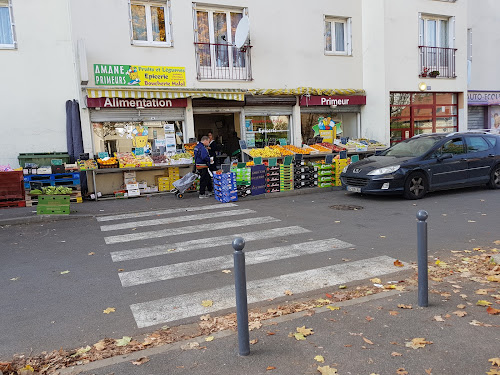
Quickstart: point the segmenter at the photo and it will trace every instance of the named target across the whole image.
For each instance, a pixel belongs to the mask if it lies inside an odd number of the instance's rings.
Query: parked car
[[[432,191],[479,185],[486,185],[493,189],[500,189],[500,136],[482,132],[455,132],[457,133],[421,134],[396,144],[384,151],[380,155],[372,156],[349,165],[344,170],[341,174],[342,185],[347,191],[370,194],[403,194],[406,199],[421,199],[427,192]]]

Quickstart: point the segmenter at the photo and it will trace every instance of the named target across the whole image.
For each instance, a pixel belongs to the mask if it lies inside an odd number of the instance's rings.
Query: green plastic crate
[[[38,198],[38,206],[43,205],[41,206],[62,205],[67,205],[69,208],[70,202],[70,195],[39,195]]]
[[[40,166],[47,166],[51,165],[51,161],[54,159],[61,159],[63,163],[69,163],[70,157],[68,153],[60,152],[54,152],[52,153],[20,153],[18,157],[19,163],[20,166],[24,166],[26,162],[27,163],[34,163]]]
[[[37,207],[37,214],[40,215],[69,215],[70,213],[70,206],[68,205],[42,205],[38,204]]]

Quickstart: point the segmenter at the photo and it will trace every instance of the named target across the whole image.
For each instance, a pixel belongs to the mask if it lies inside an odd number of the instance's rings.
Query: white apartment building
[[[79,102],[84,151],[88,153],[130,151],[133,142],[126,133],[137,125],[147,126],[151,144],[165,145],[165,123],[175,130],[176,142],[180,144],[211,132],[230,144],[235,132],[250,147],[281,141],[300,146],[311,138],[320,116],[340,122],[343,137],[374,139],[387,144],[400,141],[419,133],[466,130],[468,122],[468,90],[494,91],[500,87],[500,78],[487,58],[495,59],[497,54],[493,49],[496,5],[494,0],[481,0],[481,7],[469,0],[316,0],[307,4],[294,0],[218,0],[209,3],[180,0],[0,0],[0,119],[3,129],[9,129],[0,140],[0,163],[16,167],[18,153],[67,151],[65,101],[75,99]],[[469,106],[471,114],[480,111],[481,105]]]

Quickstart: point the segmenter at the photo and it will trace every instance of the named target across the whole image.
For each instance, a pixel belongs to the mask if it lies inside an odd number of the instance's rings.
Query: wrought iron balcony
[[[424,46],[419,46],[420,56],[420,72],[419,76],[424,78],[429,77],[433,78],[437,77],[448,78],[456,78],[455,63],[455,57],[457,49],[453,48],[434,47]]]
[[[201,43],[195,43],[196,58],[197,76],[197,80],[237,80],[252,81],[251,64],[251,56],[250,52],[251,46],[246,46],[239,48],[233,45],[225,44]]]

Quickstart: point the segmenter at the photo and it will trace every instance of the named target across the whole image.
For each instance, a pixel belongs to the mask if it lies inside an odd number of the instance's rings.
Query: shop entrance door
[[[236,129],[239,129],[239,118],[235,113],[211,113],[207,114],[194,114],[194,126],[196,141],[200,140],[202,136],[208,136],[209,133],[212,133],[218,145],[218,150],[219,158],[221,161],[238,149],[237,135],[235,136]]]

